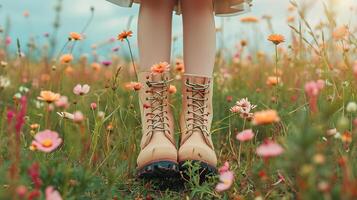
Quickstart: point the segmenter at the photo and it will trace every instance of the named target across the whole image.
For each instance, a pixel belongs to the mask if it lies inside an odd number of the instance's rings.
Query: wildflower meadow
[[[357,199],[357,26],[356,22],[357,2],[353,3],[348,11],[351,18],[350,23],[339,23],[336,19],[339,13],[334,12],[334,1],[322,1],[324,15],[320,21],[311,23],[305,4],[298,0],[292,0],[287,8],[286,24],[289,28],[289,34],[281,34],[277,28],[273,29],[272,16],[241,15],[236,22],[246,27],[246,31],[261,27],[270,31],[269,35],[256,41],[249,39],[230,39],[236,44],[233,49],[218,45],[214,72],[213,121],[211,131],[218,160],[218,173],[202,182],[197,165],[187,162],[188,172],[179,179],[155,180],[143,180],[136,177],[136,159],[140,150],[141,124],[138,92],[143,88],[136,75],[140,62],[137,58],[137,47],[133,38],[137,34],[135,30],[120,30],[110,38],[93,44],[87,49],[79,49],[80,44],[86,41],[88,27],[95,26],[92,20],[95,16],[96,7],[88,7],[88,19],[83,19],[84,27],[73,27],[73,32],[53,37],[61,28],[60,17],[55,18],[52,28],[39,39],[30,39],[25,44],[19,33],[17,38],[10,36],[12,24],[6,20],[0,19],[0,199],[49,200],[71,199],[75,200],[88,199],[136,199],[232,199],[236,200],[251,199]],[[153,73],[169,71],[173,79],[169,88],[171,107],[175,116],[175,124],[179,121],[181,98],[181,79],[186,69],[181,54],[176,52],[171,61],[162,61],[151,67]],[[61,0],[54,9],[55,16],[61,16]],[[225,30],[223,26],[216,29],[218,39]],[[264,44],[262,49],[250,48],[257,42]],[[31,13],[19,13],[24,18],[31,18]],[[178,141],[180,131],[176,126],[175,135]]]

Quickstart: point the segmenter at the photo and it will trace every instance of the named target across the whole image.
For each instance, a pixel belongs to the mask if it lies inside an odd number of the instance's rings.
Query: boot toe
[[[206,145],[192,144],[188,144],[186,143],[180,147],[178,156],[179,158],[179,162],[190,161],[199,161],[207,164],[213,167],[216,167],[217,163],[217,158],[214,150],[210,148],[210,147]]]
[[[168,144],[154,145],[150,144],[144,148],[140,153],[137,159],[138,170],[139,169],[143,167],[152,163],[163,161],[169,161],[175,163],[177,163],[177,149],[171,144],[172,145]]]

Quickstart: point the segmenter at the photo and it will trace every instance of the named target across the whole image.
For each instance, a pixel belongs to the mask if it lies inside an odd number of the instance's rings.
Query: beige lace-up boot
[[[183,102],[180,121],[181,135],[181,141],[178,155],[179,163],[182,165],[186,161],[200,162],[202,168],[207,169],[207,172],[216,172],[217,159],[211,137],[210,131],[213,113],[212,102],[213,83],[211,78],[188,75],[183,76],[182,102]]]
[[[140,72],[138,75],[139,82],[142,83],[142,87],[139,92],[141,116],[143,132],[141,143],[141,150],[137,159],[138,177],[165,177],[174,176],[178,173],[177,154],[177,150],[174,138],[174,125],[173,116],[170,107],[168,90],[170,81],[167,74],[153,74],[150,72]]]

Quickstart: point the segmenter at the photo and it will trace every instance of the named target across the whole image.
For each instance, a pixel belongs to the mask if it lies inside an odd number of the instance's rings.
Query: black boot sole
[[[204,162],[197,160],[193,160],[191,161],[181,161],[179,164],[180,168],[180,172],[185,178],[189,178],[189,174],[188,173],[189,169],[187,168],[191,167],[184,164],[187,162],[191,162],[192,164],[192,166],[199,165],[199,169],[198,172],[200,176],[200,182],[204,182],[208,177],[211,177],[217,175],[218,172],[216,167],[210,165]]]
[[[158,161],[145,166],[140,169],[138,169],[137,174],[138,178],[143,179],[165,178],[177,178],[179,175],[179,167],[177,163],[170,161]]]

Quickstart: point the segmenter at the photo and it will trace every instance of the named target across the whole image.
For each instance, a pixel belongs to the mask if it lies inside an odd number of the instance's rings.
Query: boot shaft
[[[141,115],[142,125],[143,134],[141,142],[141,149],[145,148],[152,140],[157,140],[153,137],[156,135],[161,135],[159,138],[163,135],[168,139],[175,145],[174,138],[173,118],[172,113],[169,102],[169,95],[168,91],[170,82],[168,73],[158,74],[153,74],[150,72],[139,72],[138,76],[139,82],[143,85],[139,93],[139,102]]]
[[[180,118],[181,140],[181,146],[194,134],[200,134],[203,140],[209,147],[213,149],[210,130],[212,121],[213,111],[212,103],[213,89],[213,83],[211,78],[207,77],[201,77],[189,75],[184,75],[183,79],[182,88],[182,110]]]

